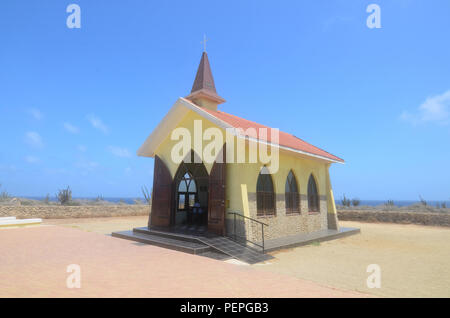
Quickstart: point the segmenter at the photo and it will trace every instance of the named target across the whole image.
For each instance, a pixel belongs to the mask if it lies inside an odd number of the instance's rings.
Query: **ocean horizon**
[[[145,202],[145,198],[141,197],[103,197],[102,200],[113,203],[118,203],[122,201],[128,204],[133,204],[135,200],[140,200]],[[387,200],[360,200],[359,206],[377,206],[386,204]],[[394,205],[399,207],[408,206],[422,203],[418,200],[392,200],[394,203]],[[439,203],[440,204],[445,203],[450,207],[450,200],[426,200],[428,206],[435,206]],[[95,201],[98,197],[73,197],[74,200],[90,200]],[[34,200],[43,200],[46,198],[43,196],[36,197],[34,196],[23,196],[23,198]],[[339,200],[335,200],[336,205],[342,205],[341,199],[337,199]],[[50,197],[49,200],[55,202],[58,200],[54,197]]]

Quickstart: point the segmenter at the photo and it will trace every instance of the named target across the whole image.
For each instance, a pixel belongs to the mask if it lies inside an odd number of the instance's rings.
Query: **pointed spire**
[[[209,62],[207,53],[203,52],[192,89],[190,93],[203,89],[208,90],[216,94],[217,94]]]
[[[199,66],[197,72],[194,83],[192,87],[191,94],[186,97],[199,105],[210,108],[217,109],[217,105],[225,102],[225,100],[218,95],[216,90],[215,85],[210,66],[207,53],[203,52]]]

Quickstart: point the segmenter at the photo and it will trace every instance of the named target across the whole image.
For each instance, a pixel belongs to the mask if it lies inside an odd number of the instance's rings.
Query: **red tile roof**
[[[301,139],[291,134],[285,132],[279,131],[279,145],[290,148],[307,153],[327,158],[336,161],[340,162],[344,162],[344,160],[325,151],[308,143]],[[211,115],[235,128],[241,128],[245,130],[249,128],[255,128],[258,135],[259,133],[259,128],[265,128],[270,129],[270,127],[266,126],[220,111],[216,111],[203,108],[201,109],[207,112]],[[269,142],[271,141],[270,130],[267,130],[267,136],[261,135],[262,136],[257,135],[258,140],[263,140]],[[255,137],[254,135],[249,137]]]

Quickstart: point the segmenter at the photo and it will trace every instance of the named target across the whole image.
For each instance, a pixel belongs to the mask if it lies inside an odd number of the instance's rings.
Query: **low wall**
[[[38,218],[49,219],[72,218],[110,217],[115,216],[134,216],[149,215],[150,209],[149,205],[130,205],[80,206],[41,205],[43,206],[0,206],[0,217],[13,216],[20,218]]]
[[[338,219],[345,221],[376,222],[396,223],[407,224],[414,224],[438,226],[443,226],[450,227],[450,213],[431,213],[409,212],[378,211],[344,211],[340,210],[338,213]]]

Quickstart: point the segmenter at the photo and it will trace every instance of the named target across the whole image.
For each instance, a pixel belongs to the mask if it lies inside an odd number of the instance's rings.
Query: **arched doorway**
[[[203,163],[188,163],[182,162],[179,167],[175,176],[174,192],[175,202],[175,207],[171,223],[176,226],[189,228],[206,229],[208,217],[208,191],[209,177],[206,169]]]

